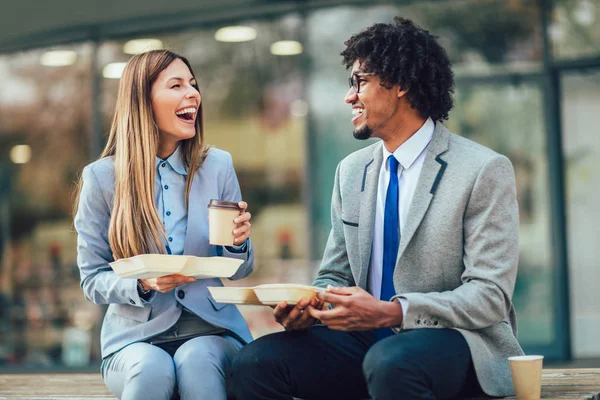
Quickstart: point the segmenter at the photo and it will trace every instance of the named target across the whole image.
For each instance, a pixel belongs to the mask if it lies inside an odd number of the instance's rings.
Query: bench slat
[[[33,399],[38,400],[61,399],[77,400],[81,399],[108,400],[115,400],[115,398],[105,386],[100,374],[10,374],[5,375],[0,375],[0,400],[9,399]]]
[[[100,374],[6,374],[0,376],[0,400],[14,399],[47,400],[85,400],[89,399],[98,400],[115,400],[102,381]],[[577,399],[582,400],[600,400],[600,368],[596,369],[544,369],[542,380],[542,399],[549,400]]]
[[[600,400],[600,368],[598,369],[544,369],[542,375],[542,399],[547,400],[580,399],[578,400]],[[505,399],[513,399],[516,397],[509,397]]]

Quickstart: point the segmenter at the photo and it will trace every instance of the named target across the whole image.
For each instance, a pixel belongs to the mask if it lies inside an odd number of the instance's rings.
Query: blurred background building
[[[72,226],[73,186],[83,166],[100,155],[114,110],[119,76],[130,55],[153,48],[169,48],[191,59],[202,92],[208,142],[232,153],[242,190],[253,214],[253,239],[256,250],[256,273],[238,285],[272,282],[311,283],[330,229],[330,198],[336,164],[347,154],[367,144],[352,138],[351,110],[344,102],[348,73],[342,66],[339,54],[347,37],[375,22],[390,22],[393,15],[407,16],[438,35],[453,63],[456,79],[455,105],[446,124],[450,129],[507,155],[515,165],[521,218],[520,268],[514,297],[519,319],[519,339],[527,353],[540,353],[553,360],[586,360],[600,357],[600,267],[600,206],[600,143],[597,117],[600,113],[600,0],[406,0],[398,1],[170,0],[66,0],[47,2],[24,0],[3,2],[0,14],[0,371],[97,368],[99,364],[99,329],[105,308],[86,302],[81,292],[76,261],[76,234]],[[256,337],[278,329],[267,307],[241,307]]]

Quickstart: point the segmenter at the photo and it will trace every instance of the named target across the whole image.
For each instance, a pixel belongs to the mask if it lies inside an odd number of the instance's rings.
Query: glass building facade
[[[527,352],[536,352],[554,360],[600,357],[600,302],[595,284],[600,281],[599,211],[596,194],[600,195],[600,140],[595,118],[600,108],[600,0],[442,0],[403,2],[380,2],[371,6],[349,2],[256,13],[250,17],[230,17],[227,23],[206,21],[156,30],[148,22],[139,33],[91,37],[86,40],[0,53],[0,311],[0,370],[82,368],[99,366],[99,331],[105,307],[87,303],[81,292],[76,261],[76,235],[72,222],[75,183],[83,166],[99,157],[115,107],[119,70],[131,55],[131,40],[145,38],[188,57],[193,67],[202,93],[207,142],[232,154],[244,197],[253,215],[253,240],[256,251],[256,271],[247,280],[225,284],[248,285],[273,282],[312,283],[330,228],[330,201],[336,164],[347,154],[368,144],[352,138],[351,109],[342,101],[347,89],[347,74],[339,55],[348,36],[375,22],[390,22],[393,15],[408,17],[437,35],[452,60],[456,81],[455,105],[446,124],[449,129],[508,156],[515,167],[520,213],[520,266],[514,300],[519,320],[519,340]],[[278,330],[268,307],[240,307],[255,337]],[[216,34],[221,27],[234,26],[252,27],[255,38],[239,42],[225,42]],[[286,47],[280,41],[295,41],[297,47]]]

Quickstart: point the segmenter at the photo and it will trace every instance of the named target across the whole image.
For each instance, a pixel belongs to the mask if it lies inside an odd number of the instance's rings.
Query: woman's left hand
[[[240,201],[237,205],[241,208],[240,215],[234,219],[234,222],[237,223],[237,227],[233,230],[234,238],[234,245],[242,245],[246,239],[250,238],[251,228],[251,222],[250,224],[251,214],[246,211],[248,205],[245,201]]]

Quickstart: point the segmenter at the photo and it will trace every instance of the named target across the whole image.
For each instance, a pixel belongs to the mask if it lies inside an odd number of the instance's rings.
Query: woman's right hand
[[[157,278],[149,279],[140,279],[141,284],[145,290],[153,290],[165,293],[170,291],[181,285],[188,284],[195,281],[195,278],[178,274],[169,275]]]

